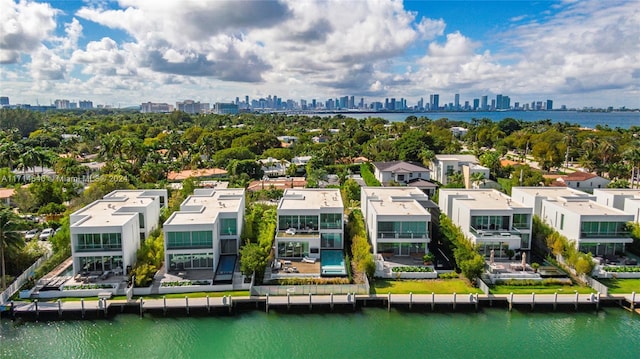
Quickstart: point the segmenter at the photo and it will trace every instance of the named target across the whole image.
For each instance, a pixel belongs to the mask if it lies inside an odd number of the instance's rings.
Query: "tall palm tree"
[[[16,227],[19,217],[9,209],[5,207],[0,207],[0,246],[1,276],[1,285],[3,292],[6,288],[6,280],[5,275],[6,271],[5,266],[5,251],[10,248],[19,248],[23,241],[22,237],[19,232],[16,231]]]
[[[484,173],[480,172],[475,172],[470,175],[470,180],[472,183],[474,188],[480,188],[480,185],[486,183],[486,178]]]

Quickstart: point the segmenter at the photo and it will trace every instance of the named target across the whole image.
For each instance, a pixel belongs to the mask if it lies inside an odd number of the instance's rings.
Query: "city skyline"
[[[147,101],[173,103],[190,99],[207,103],[234,102],[236,96],[259,98],[275,95],[295,101],[353,96],[378,101],[394,97],[415,105],[422,97],[427,104],[431,94],[440,94],[440,104],[472,102],[505,94],[521,104],[552,99],[556,107],[640,108],[640,15],[635,1],[555,1],[543,2],[513,1],[416,1],[253,2],[199,1],[161,3],[132,0],[113,2],[56,1],[44,2],[1,0],[3,11],[0,15],[0,95],[11,97],[11,103],[52,103],[55,99],[88,100],[116,107],[134,106]]]

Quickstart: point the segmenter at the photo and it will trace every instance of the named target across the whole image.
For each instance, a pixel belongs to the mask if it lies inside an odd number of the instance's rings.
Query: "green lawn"
[[[491,294],[507,294],[511,293],[518,294],[529,294],[533,293],[540,294],[553,294],[557,292],[559,294],[574,294],[576,291],[581,294],[586,294],[595,293],[596,291],[589,287],[561,285],[537,286],[518,286],[497,285],[490,287]]]
[[[431,294],[429,293],[443,294],[460,293],[458,294],[481,293],[481,289],[469,286],[467,282],[461,279],[443,279],[421,280],[401,280],[375,279],[371,287],[371,291],[375,294],[406,294],[410,293],[419,294]]]
[[[146,299],[160,299],[164,297],[169,298],[183,298],[187,297],[192,298],[203,298],[207,296],[212,297],[232,296],[235,297],[250,296],[249,291],[225,291],[221,292],[203,292],[183,293],[161,294],[156,295],[142,296]],[[70,297],[68,298],[60,298],[62,302],[78,301],[82,298]],[[110,301],[117,300],[126,300],[126,296],[115,296],[110,299]],[[94,301],[98,299],[98,297],[85,297],[84,300],[87,301]],[[57,301],[57,299],[52,299],[50,300],[39,300],[42,301]],[[134,300],[140,298],[140,296],[134,296]]]
[[[609,294],[629,294],[633,292],[640,293],[640,279],[598,279],[600,282],[609,288]]]

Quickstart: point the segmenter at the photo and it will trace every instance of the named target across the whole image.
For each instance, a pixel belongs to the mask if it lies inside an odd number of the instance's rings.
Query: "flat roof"
[[[472,155],[458,154],[439,154],[434,157],[438,160],[455,160],[459,161],[477,163],[479,162],[476,156]]]
[[[513,187],[513,191],[516,189],[532,196],[543,196],[551,198],[566,197],[580,197],[589,198],[593,196],[584,192],[574,189],[567,187]]]
[[[601,192],[610,194],[626,196],[640,196],[640,189],[633,189],[607,188],[601,188],[597,189],[594,189],[594,194],[598,193],[596,192]]]
[[[516,208],[532,208],[512,199],[512,198],[503,193],[493,189],[447,189],[445,193],[450,193],[456,195],[462,195],[467,197],[456,198],[460,204],[471,209],[476,209],[480,210],[484,209],[489,210],[508,210]]]
[[[204,224],[213,224],[220,213],[236,213],[240,212],[244,197],[244,188],[233,188],[231,189],[198,189],[181,204],[181,209],[175,212],[165,221],[164,225],[181,225]]]
[[[295,189],[285,189],[283,196],[278,205],[278,210],[309,210],[325,208],[343,208],[343,203],[339,189]]]
[[[376,213],[378,215],[420,215],[430,217],[430,214],[418,200],[426,201],[429,198],[421,191],[414,187],[363,187],[361,190],[365,192],[368,203]]]
[[[603,205],[591,200],[577,201],[566,201],[561,199],[557,201],[550,201],[547,203],[553,203],[559,206],[567,208],[571,212],[582,215],[613,216],[626,216],[630,218],[629,220],[633,220],[633,215],[627,213],[617,209]]]
[[[115,191],[108,194],[103,199],[97,200],[90,204],[73,213],[73,216],[86,216],[83,220],[76,222],[70,226],[74,227],[121,226],[130,220],[132,216],[137,216],[139,212],[133,209],[149,206],[153,201],[152,194],[146,193],[146,190],[123,190],[121,191]]]

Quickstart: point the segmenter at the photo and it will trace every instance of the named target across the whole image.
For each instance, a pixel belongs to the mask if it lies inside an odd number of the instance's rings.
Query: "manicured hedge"
[[[418,266],[401,266],[399,267],[393,267],[392,270],[394,272],[432,272],[435,270],[434,269],[430,267]]]

